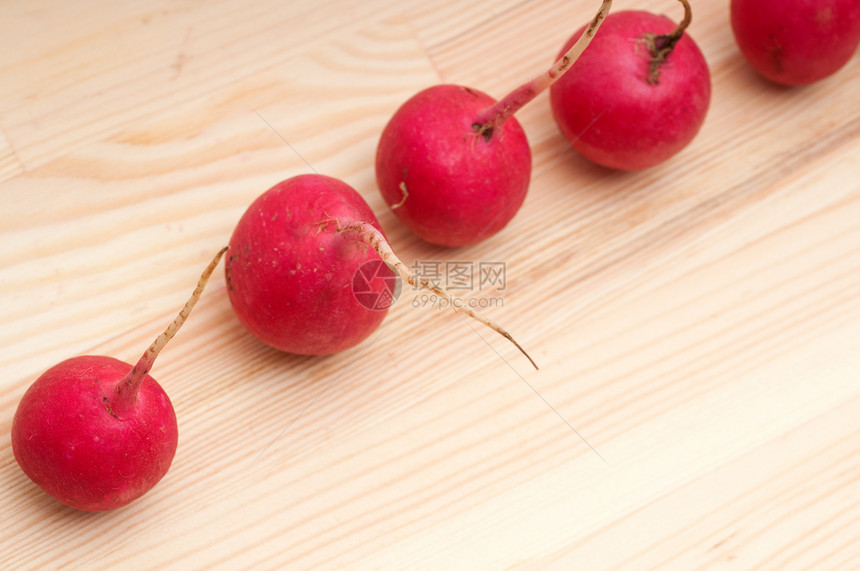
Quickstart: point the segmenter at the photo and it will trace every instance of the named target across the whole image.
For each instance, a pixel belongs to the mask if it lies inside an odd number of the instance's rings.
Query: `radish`
[[[476,243],[497,233],[513,218],[525,199],[531,176],[531,153],[527,139],[514,113],[546,89],[563,74],[587,47],[609,10],[612,0],[604,0],[597,14],[580,38],[549,70],[518,88],[499,101],[475,89],[454,85],[440,85],[423,90],[404,103],[394,114],[382,132],[376,154],[376,179],[383,198],[399,219],[422,239],[442,246],[462,246]]]
[[[124,506],[146,493],[166,474],[174,458],[178,435],[176,417],[170,400],[158,383],[148,374],[158,354],[183,324],[199,298],[208,279],[226,249],[216,255],[203,273],[191,297],[175,319],[144,353],[135,366],[107,356],[79,356],[64,361],[47,370],[26,391],[14,415],[11,435],[14,455],[23,472],[47,493],[66,505],[85,511],[106,511]]]
[[[860,43],[860,2],[856,0],[731,0],[731,26],[738,45],[745,59],[764,77],[774,82],[786,85],[805,85],[821,80],[835,73],[847,63]]]
[[[294,354],[323,355],[341,352],[360,343],[378,327],[387,313],[388,304],[376,308],[357,295],[355,283],[369,265],[375,268],[373,279],[362,280],[362,295],[385,292],[396,272],[412,286],[430,289],[449,301],[450,305],[483,323],[507,338],[529,357],[504,329],[467,307],[465,303],[413,273],[396,257],[370,207],[354,189],[337,178],[308,173],[279,182],[256,199],[241,217],[229,242],[230,254],[224,264],[228,295],[237,318],[255,338],[276,349]]]
[[[691,20],[691,10],[687,0],[681,0],[685,10],[684,20],[676,26],[670,19],[643,11],[628,10],[614,13],[607,18],[603,29],[589,49],[572,68],[572,72],[560,79],[550,90],[550,100],[554,118],[562,133],[577,151],[594,162],[611,168],[632,171],[644,169],[660,164],[679,152],[691,142],[702,126],[709,106],[711,90],[709,69],[701,51],[685,31]]]

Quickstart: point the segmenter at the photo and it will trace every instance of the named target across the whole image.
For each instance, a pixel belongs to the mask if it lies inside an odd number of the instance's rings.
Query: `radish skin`
[[[84,355],[68,359],[47,370],[25,392],[13,418],[11,435],[14,457],[25,474],[48,494],[66,505],[85,511],[106,511],[124,506],[145,494],[167,473],[175,454],[178,440],[178,430],[174,409],[165,391],[148,373],[156,357],[185,321],[202,293],[208,279],[227,248],[215,256],[201,276],[196,289],[176,318],[145,352],[135,366],[107,356]]]
[[[564,75],[588,47],[609,12],[612,0],[603,0],[597,13],[566,52],[550,68],[497,101],[479,90],[457,85],[438,85],[421,91],[401,105],[384,128],[377,147],[375,166],[377,184],[387,205],[402,222],[425,241],[448,247],[466,246],[485,240],[502,230],[517,213],[525,200],[531,177],[531,152],[527,138],[514,114]]]
[[[677,25],[667,17],[638,10],[618,11],[607,17],[601,32],[581,58],[572,66],[571,72],[558,80],[550,89],[550,101],[554,118],[561,132],[576,151],[597,164],[618,170],[637,171],[653,167],[670,159],[690,144],[704,123],[711,97],[710,73],[705,58],[686,30],[692,18],[688,0],[680,0],[685,9],[684,19]],[[577,35],[577,31],[560,51],[564,52]]]
[[[428,289],[448,300],[453,308],[486,325],[513,343],[535,365],[533,361],[511,335],[497,324],[468,307],[466,303],[410,271],[396,256],[370,208],[353,188],[338,179],[318,174],[296,176],[278,183],[256,199],[241,217],[230,240],[230,253],[224,268],[228,294],[238,319],[252,335],[265,344],[285,352],[310,355],[334,354],[355,346],[375,331],[387,313],[388,307],[373,309],[360,302],[352,288],[356,274],[368,263],[383,263],[389,272],[368,284],[382,293],[395,271],[407,282],[416,287]]]
[[[782,85],[797,86],[815,83],[833,75],[847,64],[860,44],[860,3],[856,0],[732,0],[730,4],[731,26],[740,51],[749,64],[766,79]]]

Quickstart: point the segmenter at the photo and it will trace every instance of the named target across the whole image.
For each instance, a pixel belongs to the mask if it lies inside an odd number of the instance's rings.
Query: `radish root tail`
[[[224,246],[214,257],[203,272],[194,291],[177,316],[169,325],[153,342],[147,349],[133,368],[120,382],[117,386],[117,394],[119,401],[112,408],[117,412],[117,406],[124,401],[132,405],[136,399],[138,390],[143,378],[150,371],[157,356],[164,347],[182,326],[201,296],[208,280],[221,259],[228,248]]]
[[[583,33],[565,54],[559,59],[546,71],[518,88],[494,104],[479,113],[472,127],[478,134],[488,141],[497,130],[515,113],[523,106],[547,89],[567,71],[578,59],[591,42],[595,34],[610,11],[612,0],[603,0],[599,9]]]
[[[351,222],[343,224],[336,220],[331,220],[324,223],[334,222],[337,226],[337,231],[354,235],[357,239],[373,248],[388,265],[394,267],[404,280],[414,287],[429,290],[447,301],[455,311],[463,313],[483,324],[504,337],[509,341],[527,358],[534,368],[538,369],[537,364],[518,342],[503,328],[493,321],[469,307],[461,298],[455,296],[424,278],[413,273],[395,254],[383,234],[371,224],[364,222]]]

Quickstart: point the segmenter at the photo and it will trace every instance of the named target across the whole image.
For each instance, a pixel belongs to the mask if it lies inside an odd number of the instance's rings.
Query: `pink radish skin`
[[[667,36],[680,27],[668,18],[642,11],[619,11],[608,16],[600,34],[568,73],[550,88],[550,98],[553,115],[562,133],[577,151],[592,161],[610,168],[631,171],[646,169],[667,161],[687,146],[695,137],[704,122],[710,102],[711,88],[709,68],[702,54],[688,33],[683,33],[662,64],[654,64],[654,58],[645,43],[647,37]],[[684,0],[685,8],[689,17],[689,7]],[[567,45],[578,36],[576,32]]]
[[[48,494],[71,507],[87,511],[111,510],[125,505],[146,493],[167,473],[176,451],[178,435],[176,418],[169,397],[149,374],[142,378],[135,401],[130,409],[121,415],[112,408],[117,405],[116,383],[132,370],[131,365],[107,356],[81,356],[64,361],[45,372],[26,392],[14,417],[12,434],[14,455],[23,471]]]
[[[850,60],[860,43],[860,3],[856,0],[731,0],[731,26],[738,45],[745,59],[764,77],[774,82],[788,86],[812,84],[834,74]]]
[[[231,253],[224,266],[228,295],[238,319],[252,335],[265,344],[285,352],[310,355],[334,354],[355,346],[375,331],[387,313],[387,308],[373,309],[358,301],[353,287],[355,274],[369,262],[384,262],[392,273],[382,273],[368,285],[376,292],[381,292],[395,271],[413,287],[429,289],[448,302],[451,307],[477,320],[507,338],[535,365],[529,356],[507,331],[468,307],[464,302],[412,272],[396,257],[370,208],[352,187],[335,178],[321,175],[299,175],[279,183],[258,197],[245,212],[236,227],[229,243]]]
[[[399,108],[383,132],[379,143],[376,162],[377,182],[384,199],[404,224],[426,241],[445,246],[462,246],[478,242],[498,232],[512,219],[524,201],[531,176],[531,154],[525,133],[515,117],[506,121],[501,130],[485,141],[473,128],[478,112],[496,103],[491,97],[476,90],[455,85],[439,85],[420,92]]]
[[[225,263],[225,273],[229,298],[239,320],[254,337],[273,348],[294,354],[321,355],[338,353],[356,345],[377,329],[388,311],[367,308],[356,299],[352,287],[355,272],[366,262],[380,260],[380,256],[365,244],[339,235],[328,221],[363,221],[383,232],[370,207],[356,191],[338,179],[319,175],[300,175],[277,184],[255,200],[240,219],[229,242],[230,253]],[[371,284],[375,291],[381,291],[384,285],[379,281]]]
[[[424,240],[438,245],[454,247],[477,243],[499,232],[517,213],[526,197],[531,175],[531,153],[525,133],[513,114],[561,77],[591,41],[609,10],[612,0],[605,0],[589,26],[581,31],[579,41],[546,72],[521,86],[499,101],[475,89],[453,85],[440,85],[423,90],[404,103],[394,114],[382,132],[377,150],[375,167],[378,186],[386,203],[403,223]]]
[[[124,506],[145,494],[167,473],[175,454],[178,438],[177,420],[170,399],[161,387],[148,373],[160,351],[182,325],[202,292],[206,282],[223,254],[223,249],[209,264],[192,296],[177,317],[146,351],[135,366],[107,356],[79,356],[64,361],[47,370],[25,392],[13,418],[11,435],[14,455],[23,472],[47,493],[64,504],[85,511],[106,511]]]

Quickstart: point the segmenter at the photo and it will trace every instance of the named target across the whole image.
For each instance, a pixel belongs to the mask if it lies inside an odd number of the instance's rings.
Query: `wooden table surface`
[[[389,212],[375,188],[373,161],[378,135],[395,109],[417,90],[441,82],[466,84],[500,97],[547,66],[567,37],[596,11],[596,0],[444,0],[136,2],[6,0],[0,25],[0,569],[330,568],[486,569],[555,567],[568,569],[849,568],[860,553],[860,57],[828,80],[806,88],[783,89],[762,81],[742,60],[730,32],[727,0],[697,0],[690,32],[710,63],[714,93],[706,124],[692,145],[666,164],[641,173],[613,172],[593,166],[570,149],[555,126],[544,94],[518,114],[534,150],[533,183],[523,208],[503,232],[474,247],[444,250],[419,241]],[[107,354],[132,362],[178,311],[208,260],[255,197],[285,177],[315,171],[340,178],[364,195],[405,262],[504,263],[506,287],[465,291],[516,336],[542,366],[535,372],[510,344],[460,315],[428,306],[408,290],[372,337],[354,349],[326,358],[286,355],[264,347],[243,330],[231,311],[220,269],[188,323],[163,353],[152,372],[173,399],[181,430],[178,451],[168,475],[144,498],[113,512],[83,513],[55,502],[27,479],[13,459],[9,435],[14,410],[25,389],[48,366],[79,353]],[[680,19],[680,5],[669,0],[616,0],[613,10],[644,8]]]

